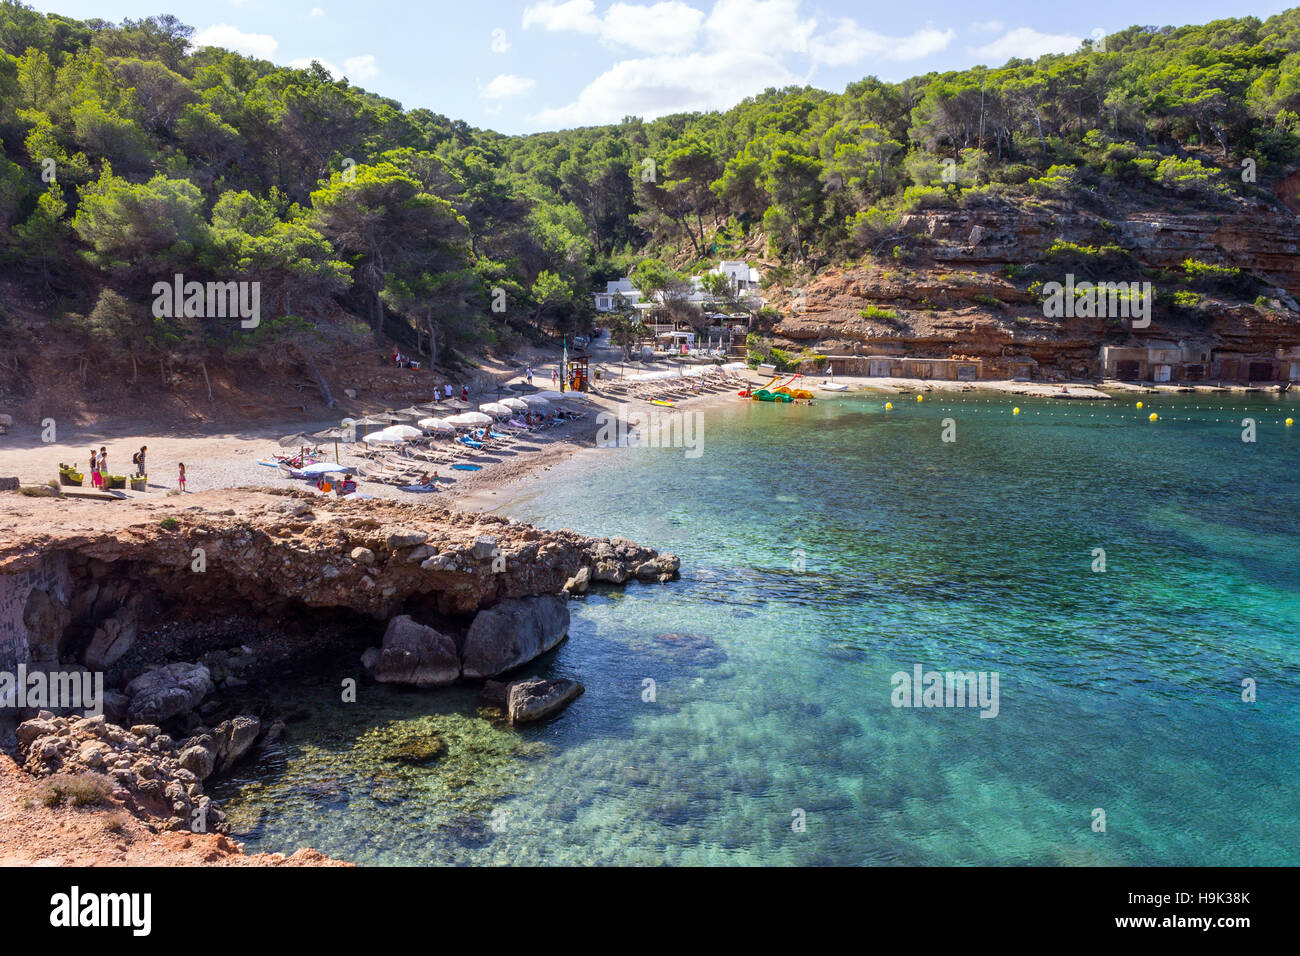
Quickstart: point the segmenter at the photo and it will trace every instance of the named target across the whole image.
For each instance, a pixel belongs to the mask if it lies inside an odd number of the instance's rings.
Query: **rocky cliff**
[[[771,330],[776,344],[834,354],[897,354],[941,358],[963,355],[992,359],[1010,355],[1028,357],[1061,374],[1097,374],[1099,345],[1133,339],[1183,339],[1230,351],[1267,352],[1300,344],[1300,216],[1280,202],[1233,200],[1209,209],[1172,198],[1163,203],[1106,202],[1095,197],[1078,202],[986,201],[967,208],[927,210],[903,217],[899,238],[885,241],[876,256],[855,265],[831,267],[768,292],[771,302],[784,316]],[[1093,281],[1152,281],[1159,294],[1149,328],[1139,332],[1102,318],[1046,318],[1033,289],[1033,281],[1061,281],[1067,271]],[[1171,293],[1191,288],[1182,266],[1187,259],[1240,269],[1245,276],[1236,295],[1207,294],[1197,307],[1174,305]],[[1048,253],[1057,239],[1092,248],[1120,247],[1120,261],[1105,263],[1072,262]]]

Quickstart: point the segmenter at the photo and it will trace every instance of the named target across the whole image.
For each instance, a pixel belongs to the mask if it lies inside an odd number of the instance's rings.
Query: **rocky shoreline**
[[[292,704],[275,698],[275,680],[315,667],[355,661],[357,680],[432,689],[471,682],[510,724],[547,718],[583,693],[578,681],[510,680],[510,673],[556,647],[568,635],[568,597],[599,585],[667,582],[677,577],[678,559],[621,539],[594,539],[567,531],[544,531],[506,519],[386,501],[359,502],[249,489],[158,501],[124,511],[96,503],[0,496],[0,671],[48,674],[51,688],[60,673],[103,681],[99,712],[36,705],[0,708],[0,737],[27,774],[91,791],[89,801],[110,811],[127,812],[154,832],[228,833],[224,816],[205,793],[205,785],[282,736],[286,725],[277,713]],[[231,699],[252,691],[270,695],[261,712],[231,712]]]

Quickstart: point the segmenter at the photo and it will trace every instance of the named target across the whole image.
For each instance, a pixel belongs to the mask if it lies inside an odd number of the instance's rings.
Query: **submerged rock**
[[[395,745],[382,754],[383,759],[399,763],[414,764],[423,764],[431,762],[446,755],[448,749],[445,741],[439,736],[431,735],[426,737],[405,740]]]
[[[566,594],[509,600],[478,612],[467,634],[462,663],[462,673],[465,678],[480,679],[494,677],[530,661],[554,647],[566,636],[570,621]]]
[[[512,725],[537,721],[558,712],[583,693],[585,689],[581,683],[569,679],[551,680],[535,678],[511,683],[508,688],[506,704],[507,717]]]

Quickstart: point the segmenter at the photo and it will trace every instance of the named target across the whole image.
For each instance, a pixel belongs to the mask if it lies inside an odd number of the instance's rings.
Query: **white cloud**
[[[584,33],[595,34],[601,31],[601,20],[594,15],[594,3],[590,0],[569,0],[563,3],[556,3],[551,0],[543,0],[543,2],[527,7],[524,11],[521,25],[526,29],[536,24],[550,31],[571,30]]]
[[[309,14],[313,17],[322,17],[325,15],[325,11],[319,7],[314,7]]]
[[[480,98],[499,101],[523,95],[535,86],[535,81],[529,78],[521,77],[510,74],[500,74],[480,90]]]
[[[348,58],[344,62],[344,74],[350,80],[358,82],[373,78],[380,72],[376,64],[374,55],[367,54]]]
[[[997,33],[1003,31],[1005,27],[1002,21],[994,19],[989,21],[977,22],[971,22],[970,29],[975,32],[992,33]]]
[[[663,54],[685,52],[693,47],[704,19],[701,11],[680,0],[665,0],[647,5],[622,2],[615,2],[601,17],[596,14],[594,0],[568,0],[562,3],[544,0],[525,8],[522,20],[523,27],[539,26],[549,31],[571,31],[599,37],[603,43],[628,47],[639,51]]]
[[[706,27],[715,48],[719,50],[743,50],[768,53],[804,53],[817,24],[816,20],[802,17],[799,13],[799,0],[717,0],[709,16]]]
[[[663,54],[684,53],[693,47],[704,19],[703,12],[677,0],[669,0],[648,6],[616,3],[609,9],[602,23],[601,37],[604,41],[629,47],[642,51]]]
[[[1083,37],[1068,35],[1056,35],[1043,33],[1031,28],[1021,27],[1008,32],[1001,37],[975,51],[979,56],[987,58],[991,63],[1000,64],[1013,57],[1031,59],[1050,53],[1068,53],[1077,50],[1082,42]]]
[[[194,36],[192,42],[195,47],[208,46],[219,47],[262,59],[270,59],[278,46],[278,42],[268,34],[245,33],[233,26],[226,24],[217,24],[198,31]]]
[[[816,62],[832,66],[846,66],[870,58],[904,61],[922,58],[946,49],[955,37],[953,29],[942,31],[931,28],[924,28],[906,36],[893,37],[860,27],[853,20],[840,20],[832,31],[812,38],[808,47]]]
[[[336,79],[342,78],[346,75],[345,71],[340,68],[329,61],[319,57],[304,57],[292,60],[289,65],[291,68],[300,69],[310,69],[313,61],[318,63],[332,75]]]
[[[534,118],[540,123],[558,126],[592,125],[615,122],[630,114],[649,119],[681,111],[725,109],[769,87],[780,87],[796,82],[797,78],[776,58],[751,50],[725,50],[717,53],[694,53],[683,56],[666,56],[627,60],[615,65],[585,87],[575,101],[563,107],[545,110]]]

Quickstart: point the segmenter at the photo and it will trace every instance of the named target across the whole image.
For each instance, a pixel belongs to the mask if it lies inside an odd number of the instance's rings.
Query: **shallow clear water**
[[[283,746],[216,790],[249,849],[289,851],[302,844],[363,863],[1294,864],[1300,861],[1300,694],[1295,681],[1300,428],[1281,425],[1298,404],[1251,398],[1163,398],[1092,403],[969,395],[923,402],[846,394],[805,408],[740,402],[706,411],[700,458],[676,449],[603,449],[560,466],[545,489],[511,507],[510,515],[547,526],[630,537],[680,554],[683,579],[673,584],[601,591],[573,603],[571,639],[527,672],[580,678],[588,692],[552,723],[516,732],[476,716],[472,692],[417,693],[362,686],[362,703],[338,706],[337,679],[284,690],[303,697],[302,717]],[[924,669],[998,672],[998,716],[983,720],[977,709],[891,707],[892,674]],[[447,741],[447,758],[414,768],[374,756],[395,736],[430,733]],[[1241,419],[1256,418],[1259,440],[1243,444]],[[1242,680],[1256,682],[1258,701],[1242,702]],[[942,420],[951,418],[957,441],[941,442]],[[1094,548],[1105,549],[1106,572],[1093,572]],[[1094,808],[1105,810],[1106,832],[1093,832]]]

